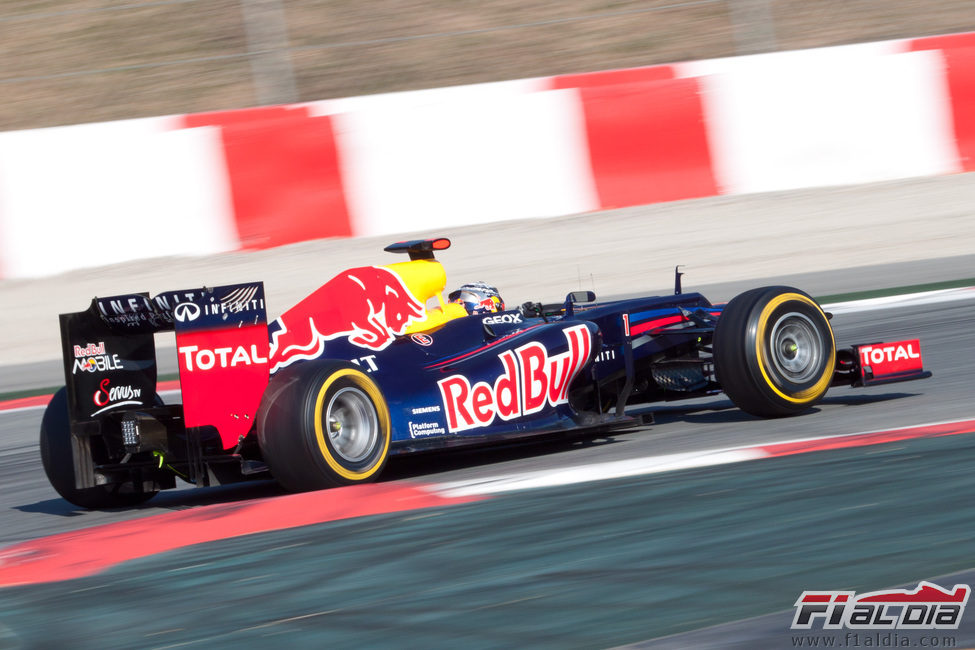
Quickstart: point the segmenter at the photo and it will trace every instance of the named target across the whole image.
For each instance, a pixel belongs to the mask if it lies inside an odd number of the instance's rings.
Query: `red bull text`
[[[550,357],[546,347],[539,342],[532,342],[512,350],[507,350],[497,356],[504,370],[492,383],[482,381],[471,384],[468,378],[459,374],[437,381],[445,408],[448,428],[451,433],[490,425],[496,419],[509,420],[541,411],[546,407],[567,403],[570,383],[589,360],[592,349],[592,336],[587,326],[579,325],[562,330],[568,342],[568,351]]]

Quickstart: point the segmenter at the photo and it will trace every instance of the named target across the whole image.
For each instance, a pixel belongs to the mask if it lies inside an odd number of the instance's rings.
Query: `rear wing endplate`
[[[146,292],[93,299],[86,311],[60,315],[62,349],[69,414],[73,422],[89,421],[114,411],[153,407],[158,382],[154,333],[175,330],[186,426],[216,426],[226,447],[232,447],[249,430],[268,379],[268,335],[263,283],[258,282],[167,292],[151,297]]]

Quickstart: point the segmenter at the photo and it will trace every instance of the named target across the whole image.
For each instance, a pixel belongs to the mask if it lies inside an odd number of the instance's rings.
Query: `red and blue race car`
[[[466,285],[445,299],[446,275],[434,252],[450,247],[442,238],[395,243],[385,250],[410,256],[409,261],[346,269],[269,324],[261,282],[94,299],[86,311],[60,315],[66,386],[55,394],[43,416],[40,439],[43,466],[52,485],[66,500],[88,509],[137,505],[182,479],[199,487],[271,476],[290,490],[310,490],[374,480],[390,455],[546,434],[597,435],[642,424],[627,406],[724,393],[741,409],[764,418],[800,413],[820,400],[832,384],[857,386],[925,378],[918,340],[836,348],[828,316],[810,296],[792,287],[763,287],[742,293],[726,305],[713,305],[699,293],[683,293],[677,273],[674,295],[598,302],[592,292],[574,291],[558,304],[527,303],[508,310],[495,289],[481,283]],[[174,330],[183,404],[164,404],[157,394],[155,333]]]

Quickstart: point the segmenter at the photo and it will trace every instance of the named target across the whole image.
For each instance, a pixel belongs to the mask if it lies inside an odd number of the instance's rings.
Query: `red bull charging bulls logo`
[[[377,351],[385,349],[398,335],[403,335],[410,324],[425,317],[424,305],[415,298],[396,273],[384,267],[369,266],[350,269],[339,274],[281,316],[270,327],[271,372],[275,372],[298,360],[316,359],[322,355],[326,341],[346,337],[351,344]]]
[[[506,350],[497,356],[504,370],[492,383],[481,381],[471,384],[468,378],[462,375],[454,375],[439,381],[438,385],[445,407],[448,429],[453,432],[488,426],[497,418],[508,420],[542,411],[547,405],[554,406],[568,402],[568,390],[572,381],[589,360],[592,350],[592,334],[584,324],[562,330],[568,342],[568,351],[550,356],[546,347],[538,342],[529,343],[513,350]]]

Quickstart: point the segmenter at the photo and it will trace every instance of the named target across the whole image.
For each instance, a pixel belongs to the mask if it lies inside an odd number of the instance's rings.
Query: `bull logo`
[[[424,318],[424,306],[408,289],[397,274],[383,267],[370,266],[351,269],[336,276],[269,325],[270,337],[271,372],[275,372],[299,360],[308,360],[320,357],[324,351],[326,341],[344,337],[352,344],[376,351],[384,350],[398,335],[402,335],[411,323]]]

